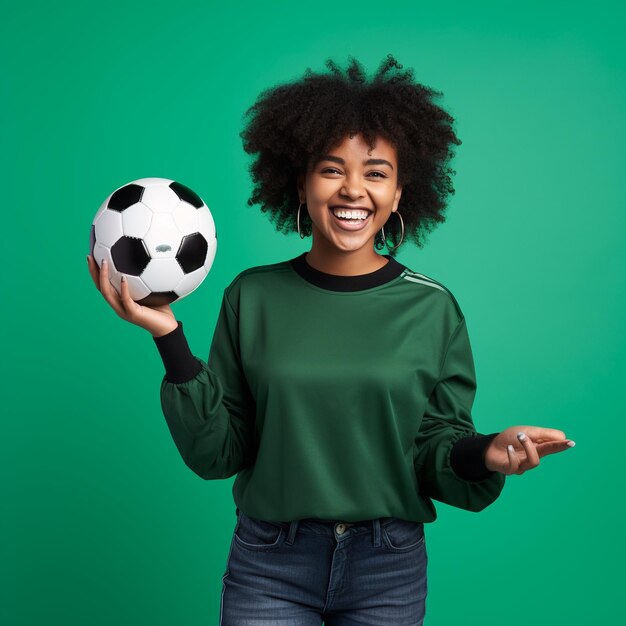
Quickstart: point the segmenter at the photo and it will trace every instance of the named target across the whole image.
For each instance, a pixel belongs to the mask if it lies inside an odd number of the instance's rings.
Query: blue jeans
[[[350,523],[333,520],[306,519],[289,522],[268,522],[252,518],[237,509],[237,518],[224,575],[220,611],[220,626],[321,626],[322,622],[327,626],[423,626],[427,588],[427,556],[423,523],[389,517]]]

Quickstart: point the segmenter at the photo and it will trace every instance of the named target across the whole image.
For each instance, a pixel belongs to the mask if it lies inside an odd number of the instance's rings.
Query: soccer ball
[[[121,295],[121,275],[125,274],[131,298],[142,305],[155,306],[173,303],[187,296],[195,290],[207,276],[215,257],[217,246],[216,229],[212,215],[207,206],[195,192],[178,182],[162,178],[143,178],[131,182],[117,189],[107,197],[95,215],[90,232],[90,253],[101,268],[103,259],[107,260],[110,282]]]

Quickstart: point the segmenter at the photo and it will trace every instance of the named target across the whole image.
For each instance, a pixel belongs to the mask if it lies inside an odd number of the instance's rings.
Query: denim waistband
[[[284,529],[287,536],[286,542],[290,544],[294,542],[296,534],[301,527],[308,528],[313,531],[325,535],[334,535],[345,536],[351,534],[344,531],[354,527],[354,532],[361,532],[357,529],[362,528],[372,533],[373,543],[374,546],[380,546],[381,538],[381,529],[396,518],[392,517],[379,517],[372,519],[362,520],[349,522],[339,519],[323,519],[311,517],[291,521],[275,522],[269,522]],[[236,512],[237,517],[242,512],[237,507]]]

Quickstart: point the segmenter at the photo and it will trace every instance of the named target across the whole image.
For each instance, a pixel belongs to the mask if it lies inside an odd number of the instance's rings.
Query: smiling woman
[[[330,60],[331,76],[307,72],[302,80],[265,91],[249,112],[249,122],[242,134],[246,151],[256,155],[250,171],[255,185],[249,204],[259,203],[281,232],[312,236],[311,249],[294,258],[244,269],[225,287],[208,359],[195,357],[169,305],[150,307],[133,302],[123,281],[120,296],[110,284],[107,267],[88,259],[93,281],[120,317],[150,331],[166,368],[160,390],[162,410],[173,439],[187,467],[206,480],[237,476],[232,489],[237,515],[223,581],[220,626],[281,623],[303,626],[370,624],[422,625],[427,591],[427,558],[424,525],[437,519],[433,499],[468,511],[480,511],[497,500],[507,476],[536,468],[541,457],[573,446],[561,430],[516,425],[488,435],[477,432],[471,411],[477,384],[466,318],[453,293],[441,283],[394,260],[395,252],[407,240],[422,246],[421,235],[443,218],[446,196],[452,192],[448,162],[452,145],[460,143],[451,128],[452,118],[432,102],[433,91],[417,83],[389,56],[370,83],[355,60],[344,76]],[[389,254],[376,253],[387,245]]]
[[[363,67],[353,58],[344,74],[331,59],[326,61],[331,74],[315,73],[308,69],[302,79],[266,90],[246,113],[246,125],[241,134],[245,151],[256,156],[250,169],[255,186],[248,202],[250,206],[259,204],[275,224],[277,230],[286,234],[299,229],[302,236],[313,235],[313,249],[307,260],[321,267],[321,249],[331,253],[334,245],[338,273],[354,273],[357,268],[377,267],[373,249],[382,250],[386,245],[393,258],[402,242],[411,241],[422,248],[425,234],[443,221],[448,195],[454,193],[449,162],[454,155],[453,147],[461,144],[452,127],[454,119],[434,101],[441,93],[414,81],[413,69],[406,70],[389,54],[380,65],[372,80],[368,82]],[[323,213],[318,188],[334,206],[369,208],[373,212],[361,227],[339,223]],[[346,265],[345,252],[357,252],[350,262]],[[322,186],[320,177],[330,182]]]
[[[306,173],[298,176],[297,186],[301,204],[306,204],[312,224],[313,244],[306,260],[315,268],[332,274],[357,275],[377,270],[387,263],[374,251],[374,240],[392,212],[397,211],[402,189],[397,180],[397,154],[394,146],[383,137],[377,137],[372,149],[360,134],[348,136],[339,144],[331,149],[331,154],[325,155],[311,165]]]

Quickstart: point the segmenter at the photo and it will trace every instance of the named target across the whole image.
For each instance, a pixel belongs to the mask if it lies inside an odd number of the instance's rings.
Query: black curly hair
[[[456,172],[448,166],[454,156],[453,145],[461,145],[452,128],[454,118],[432,101],[442,93],[415,82],[412,69],[404,70],[390,53],[381,63],[373,79],[368,83],[362,65],[351,56],[345,73],[329,58],[325,63],[331,73],[315,73],[308,67],[301,79],[264,90],[244,115],[244,129],[240,134],[245,152],[256,156],[249,167],[254,186],[247,206],[260,204],[262,211],[267,213],[279,232],[286,234],[297,231],[296,215],[299,202],[296,184],[297,177],[347,136],[360,133],[371,149],[377,136],[383,136],[396,148],[398,159],[398,184],[404,186],[398,208],[404,223],[404,241],[411,240],[419,247],[423,247],[423,235],[445,219],[444,214],[448,194],[454,194],[451,178]],[[388,251],[392,258],[397,252],[395,246],[401,235],[400,219],[392,218],[385,226],[385,237],[391,240]],[[303,235],[311,235],[311,219],[305,212],[299,220]],[[386,244],[379,230],[374,246],[380,251]]]

